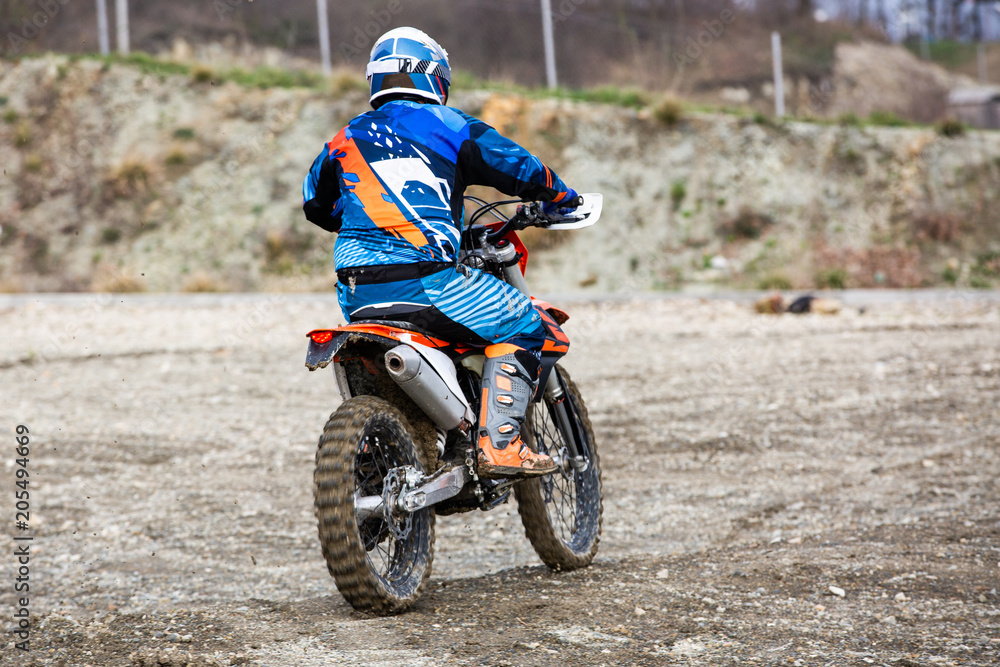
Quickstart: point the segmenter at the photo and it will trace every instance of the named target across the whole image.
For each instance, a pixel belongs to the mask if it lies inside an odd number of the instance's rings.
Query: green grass
[[[905,127],[911,124],[892,112],[886,111],[873,111],[869,116],[868,123],[875,126],[894,127]]]
[[[960,67],[976,59],[977,55],[977,44],[969,42],[961,42],[950,40],[940,40],[927,44],[931,61],[946,68],[953,69]],[[923,58],[921,43],[917,40],[910,40],[905,43],[906,48],[918,57]]]
[[[231,81],[245,87],[253,87],[262,89],[275,88],[318,88],[324,81],[322,75],[311,72],[287,70],[268,67],[259,67],[252,70],[234,69],[228,71],[221,75],[220,79]]]

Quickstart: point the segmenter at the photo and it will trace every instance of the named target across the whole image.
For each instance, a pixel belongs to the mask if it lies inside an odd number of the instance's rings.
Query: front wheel
[[[554,570],[571,570],[589,566],[597,552],[602,518],[601,472],[596,443],[582,396],[566,371],[557,365],[554,370],[564,391],[564,403],[570,427],[565,433],[556,414],[557,407],[544,401],[530,406],[522,433],[527,443],[533,450],[553,457],[559,465],[559,470],[545,477],[522,481],[514,487],[518,508],[528,539],[543,562]],[[587,464],[584,470],[570,460],[567,442],[572,437],[577,450]]]
[[[406,514],[384,511],[384,504],[374,510],[372,501],[393,496],[393,486],[401,483],[400,472],[404,465],[424,471],[407,421],[400,411],[384,400],[369,396],[358,396],[346,400],[329,419],[319,442],[314,477],[314,495],[321,547],[329,571],[342,595],[356,609],[382,614],[398,613],[412,606],[417,600],[431,571],[434,536],[434,513],[430,508]]]

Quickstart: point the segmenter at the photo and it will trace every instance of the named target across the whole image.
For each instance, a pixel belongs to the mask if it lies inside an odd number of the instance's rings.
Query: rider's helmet
[[[375,109],[390,98],[412,98],[443,105],[447,103],[451,74],[447,52],[434,40],[420,30],[410,27],[402,27],[391,30],[380,37],[372,48],[366,73],[371,93],[370,102]]]

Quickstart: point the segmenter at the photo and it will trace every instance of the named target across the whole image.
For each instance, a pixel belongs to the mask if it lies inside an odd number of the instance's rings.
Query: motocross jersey
[[[455,263],[464,214],[463,195],[468,185],[488,185],[514,197],[560,203],[572,193],[562,180],[536,157],[483,122],[450,107],[394,99],[375,110],[357,116],[326,145],[313,164],[302,186],[306,218],[329,232],[339,232],[334,253],[335,269],[397,265]]]

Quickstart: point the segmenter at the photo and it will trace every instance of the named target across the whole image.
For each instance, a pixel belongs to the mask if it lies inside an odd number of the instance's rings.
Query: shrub
[[[985,276],[1000,277],[1000,252],[987,252],[977,256],[975,264],[973,268],[974,272]]]
[[[670,196],[674,212],[678,210],[686,197],[687,193],[686,189],[686,185],[684,181],[676,181],[671,185]]]
[[[737,216],[720,226],[719,233],[727,238],[738,239],[756,239],[775,223],[771,217],[745,207],[740,210]]]
[[[921,215],[913,220],[912,230],[917,241],[951,242],[957,238],[961,229],[961,219],[958,214],[935,212]]]
[[[145,163],[133,160],[124,162],[118,167],[110,172],[106,179],[106,183],[111,199],[128,198],[148,191],[151,183],[151,172]]]
[[[195,137],[195,130],[191,128],[185,127],[183,128],[179,128],[174,131],[173,136],[175,139],[182,140],[193,140]]]
[[[845,289],[848,279],[848,274],[846,270],[842,268],[833,268],[819,271],[816,275],[814,279],[817,286],[822,289]]]
[[[40,155],[36,153],[32,153],[25,157],[23,165],[25,170],[31,172],[40,172],[43,166],[43,161]]]
[[[790,290],[793,286],[790,280],[783,274],[779,273],[775,273],[763,277],[757,281],[756,286],[758,290]]]
[[[185,152],[179,149],[174,149],[165,157],[165,164],[169,166],[176,166],[183,165],[187,160],[187,156]]]
[[[111,227],[107,227],[101,233],[101,242],[105,244],[113,244],[119,241],[122,235],[121,230]]]
[[[26,122],[20,122],[17,127],[14,134],[14,141],[16,146],[21,147],[29,145],[33,139],[33,133],[30,124]]]
[[[6,124],[12,124],[18,121],[20,116],[19,116],[18,112],[13,109],[8,109],[4,111],[2,118]]]
[[[215,74],[213,70],[203,65],[196,65],[191,71],[191,78],[196,83],[211,83],[215,77]]]
[[[841,126],[850,127],[856,127],[861,125],[861,121],[857,115],[851,111],[840,115],[838,118],[838,122]]]
[[[662,125],[669,128],[676,126],[682,118],[684,113],[684,108],[680,101],[669,95],[662,98],[655,106],[653,110],[653,117]]]
[[[948,138],[954,138],[962,136],[966,133],[966,126],[960,121],[953,118],[946,118],[938,123],[936,128],[939,135]]]
[[[947,266],[944,270],[942,275],[942,279],[947,283],[951,285],[955,285],[958,279],[959,275],[955,268],[950,267],[952,266]]]

